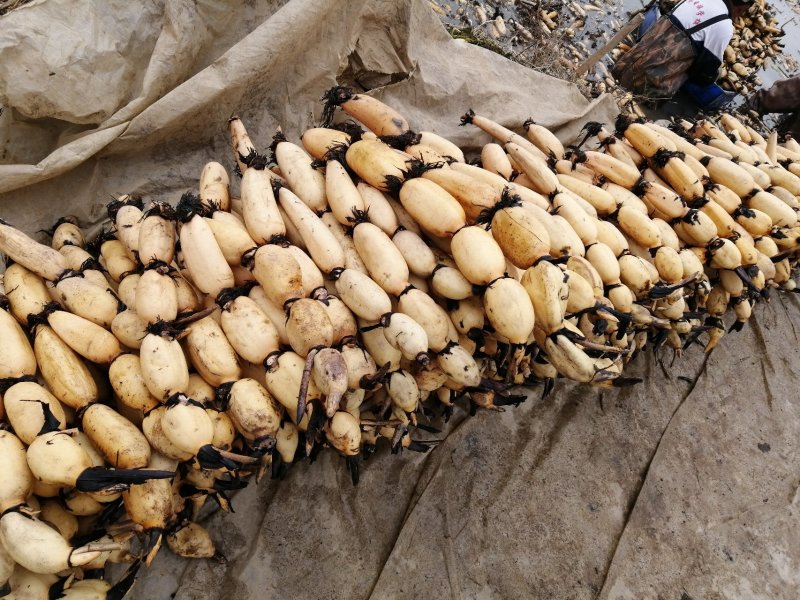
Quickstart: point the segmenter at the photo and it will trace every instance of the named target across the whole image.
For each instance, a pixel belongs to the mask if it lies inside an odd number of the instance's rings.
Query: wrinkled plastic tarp
[[[118,0],[47,0],[14,10],[0,21],[0,105],[7,107],[0,119],[4,151],[0,158],[0,208],[5,219],[30,232],[69,210],[85,224],[99,222],[111,194],[138,193],[149,199],[174,201],[184,190],[196,188],[201,167],[212,158],[232,168],[234,164],[227,136],[227,119],[234,114],[241,116],[255,142],[265,149],[279,126],[292,141],[321,118],[323,92],[337,82],[378,89],[375,94],[400,108],[417,130],[432,130],[468,147],[489,141],[473,127],[459,128],[459,118],[469,107],[516,128],[531,115],[570,141],[589,118],[610,121],[617,110],[610,96],[589,104],[574,86],[529,70],[491,52],[450,38],[425,1],[357,0],[231,1],[168,0],[134,3]]]
[[[406,599],[411,598],[494,599],[516,598],[601,600],[684,599],[795,599],[800,592],[798,511],[800,507],[800,405],[800,360],[795,329],[800,313],[798,297],[789,294],[760,307],[744,332],[726,337],[707,358],[696,345],[672,364],[672,350],[638,356],[626,374],[645,379],[635,387],[603,391],[561,382],[545,401],[534,389],[526,403],[502,413],[480,412],[472,418],[459,411],[446,439],[427,456],[408,452],[398,458],[384,449],[364,463],[360,485],[352,487],[344,460],[328,452],[316,463],[294,465],[286,480],[247,488],[234,499],[235,514],[217,514],[205,522],[230,563],[188,562],[163,552],[133,590],[135,598],[166,598],[175,589],[179,600],[262,598]]]
[[[165,549],[137,583],[131,596],[142,599],[313,598],[682,598],[796,598],[800,589],[797,511],[799,415],[797,393],[800,368],[795,327],[800,305],[793,295],[759,308],[745,332],[726,337],[708,358],[695,346],[673,364],[668,351],[640,356],[629,370],[645,382],[631,388],[603,390],[559,383],[551,397],[541,400],[537,389],[520,408],[468,417],[460,407],[430,454],[391,455],[385,447],[363,464],[360,486],[353,488],[343,459],[328,451],[313,464],[295,464],[284,481],[252,485],[234,497],[235,514],[212,514],[206,522],[228,563],[178,560]],[[335,82],[369,90],[402,111],[415,129],[435,131],[472,150],[489,140],[475,128],[457,126],[467,107],[516,129],[528,116],[556,131],[565,143],[574,140],[586,120],[611,123],[617,111],[610,97],[589,104],[573,86],[522,67],[488,51],[450,39],[425,1],[384,0],[198,1],[46,0],[29,4],[0,19],[0,140],[0,216],[32,233],[68,212],[96,230],[111,194],[131,193],[174,202],[184,190],[194,189],[203,163],[215,159],[233,169],[225,121],[239,113],[258,146],[265,148],[278,125],[293,140],[321,117],[320,95]]]

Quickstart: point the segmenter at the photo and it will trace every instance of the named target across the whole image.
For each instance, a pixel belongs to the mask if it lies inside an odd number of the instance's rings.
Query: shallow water
[[[542,37],[541,23],[530,19],[532,6],[540,5],[559,12],[557,19],[560,28],[551,35],[557,36],[559,30],[572,24],[576,17],[566,2],[533,2],[526,0],[489,0],[482,2],[487,20],[483,25],[479,25],[474,2],[465,0],[435,0],[442,9],[440,16],[446,25],[457,28],[475,27],[481,33],[490,34],[492,16],[498,13],[505,19],[509,33],[495,41],[499,47],[513,54],[526,44],[525,40],[513,34],[513,21],[521,22],[535,37]],[[593,5],[588,2],[572,2],[586,9],[585,24],[572,39],[563,39],[564,55],[577,63],[591,55],[627,23],[633,14],[641,10],[650,3],[642,0],[596,0],[594,4],[600,10],[590,10]],[[785,46],[782,58],[768,60],[758,73],[764,87],[769,87],[774,81],[796,74],[800,60],[800,2],[796,0],[770,0],[769,5],[786,33],[780,40]],[[697,110],[678,97],[661,117],[673,114],[689,115]],[[586,76],[590,80],[600,80],[607,70],[598,65]],[[730,104],[734,107],[741,105],[745,98],[739,96]],[[606,68],[612,65],[611,57],[607,55],[602,61]],[[770,125],[773,121],[768,117],[765,122]]]

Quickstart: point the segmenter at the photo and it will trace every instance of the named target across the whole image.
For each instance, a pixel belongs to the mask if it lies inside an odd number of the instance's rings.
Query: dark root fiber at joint
[[[143,207],[143,201],[141,197],[135,196],[130,196],[124,199],[116,199],[110,202],[106,206],[107,214],[110,219],[114,221],[118,212],[123,206],[130,205],[140,209],[140,211]]]
[[[651,186],[650,182],[643,178],[642,176],[631,189],[634,194],[639,197],[643,196]]]
[[[620,113],[615,121],[615,131],[617,135],[622,135],[628,128],[632,123],[632,119],[628,116],[622,113]]]
[[[446,164],[443,162],[433,162],[427,163],[418,159],[411,159],[406,162],[407,167],[403,172],[403,181],[420,177],[426,172],[443,168]]]
[[[254,149],[252,149],[246,156],[239,153],[239,160],[249,168],[252,168],[258,170],[263,170],[267,168],[270,163],[270,157],[265,154],[259,153]]]
[[[352,99],[355,95],[351,88],[340,86],[334,86],[325,92],[321,99],[324,103],[321,125],[323,127],[329,127],[331,126],[336,107]]]
[[[410,130],[398,135],[387,135],[378,137],[380,140],[391,147],[396,149],[403,150],[409,146],[414,145],[419,143],[421,135],[411,130]]]
[[[591,137],[597,136],[601,132],[604,127],[602,123],[595,121],[588,121],[581,130],[585,131]]]
[[[334,161],[338,162],[347,168],[346,155],[347,151],[349,148],[349,144],[340,142],[334,144],[329,147],[323,158],[322,165],[320,166],[325,166],[325,163],[329,161]]]
[[[167,338],[174,338],[179,334],[179,329],[172,324],[166,321],[158,321],[148,325],[146,331],[150,334],[156,335]]]
[[[685,153],[678,151],[670,151],[663,148],[658,150],[652,158],[652,159],[658,168],[664,168],[671,158],[678,158],[682,160],[685,158]]]
[[[217,296],[215,301],[219,306],[223,308],[238,297],[248,295],[250,291],[258,282],[253,281],[244,283],[242,286],[227,288],[223,289]]]
[[[163,202],[157,201],[152,203],[144,213],[143,215],[143,219],[151,216],[158,216],[167,220],[174,220],[176,216],[176,211],[170,204]]]
[[[365,130],[353,120],[350,119],[331,125],[331,128],[344,133],[350,136],[350,143],[355,143],[356,141],[360,141]]]
[[[255,259],[255,254],[260,247],[256,246],[244,252],[241,257],[240,262],[241,266],[247,269],[251,269],[254,263]]]
[[[176,218],[184,224],[196,216],[205,216],[207,210],[198,196],[192,192],[186,191],[182,196],[175,210]]]
[[[97,236],[86,244],[86,249],[91,255],[97,256],[100,254],[101,248],[106,241],[115,240],[117,239],[114,231],[110,229],[107,229],[98,234]]]
[[[523,205],[520,197],[512,192],[508,187],[504,187],[499,201],[493,206],[482,210],[476,220],[477,224],[490,226],[496,213],[503,209],[515,207]]]

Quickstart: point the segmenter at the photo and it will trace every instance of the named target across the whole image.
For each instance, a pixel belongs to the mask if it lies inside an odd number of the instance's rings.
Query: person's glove
[[[746,109],[754,111],[760,114],[761,112],[759,105],[758,96],[758,92],[757,92],[747,97],[744,104]]]

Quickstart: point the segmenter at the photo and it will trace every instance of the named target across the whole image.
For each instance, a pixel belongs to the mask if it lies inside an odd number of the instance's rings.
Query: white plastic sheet
[[[177,559],[164,548],[152,567],[143,571],[131,595],[140,599],[317,598],[684,598],[796,598],[798,594],[798,404],[797,300],[792,296],[759,308],[745,332],[724,338],[708,360],[696,346],[673,365],[669,355],[639,357],[628,374],[646,379],[638,387],[604,390],[562,384],[544,401],[534,389],[525,405],[502,413],[481,412],[471,418],[459,407],[433,452],[392,456],[385,447],[364,463],[361,484],[353,488],[343,461],[332,452],[323,453],[316,464],[295,464],[284,481],[253,484],[234,498],[235,514],[215,514],[206,522],[229,563]],[[111,194],[136,193],[150,200],[176,201],[182,192],[195,188],[203,163],[215,159],[233,169],[225,121],[239,113],[260,148],[265,148],[278,125],[292,140],[321,117],[321,94],[334,83],[362,85],[403,112],[415,129],[435,131],[472,150],[489,140],[474,127],[459,127],[459,117],[469,108],[517,129],[528,116],[557,131],[564,142],[573,141],[586,120],[611,123],[617,111],[610,97],[588,103],[574,86],[532,71],[488,51],[451,39],[424,0],[150,1],[47,0],[30,3],[0,19],[0,140],[0,216],[33,234],[66,213],[76,214],[84,226],[97,228]]]

